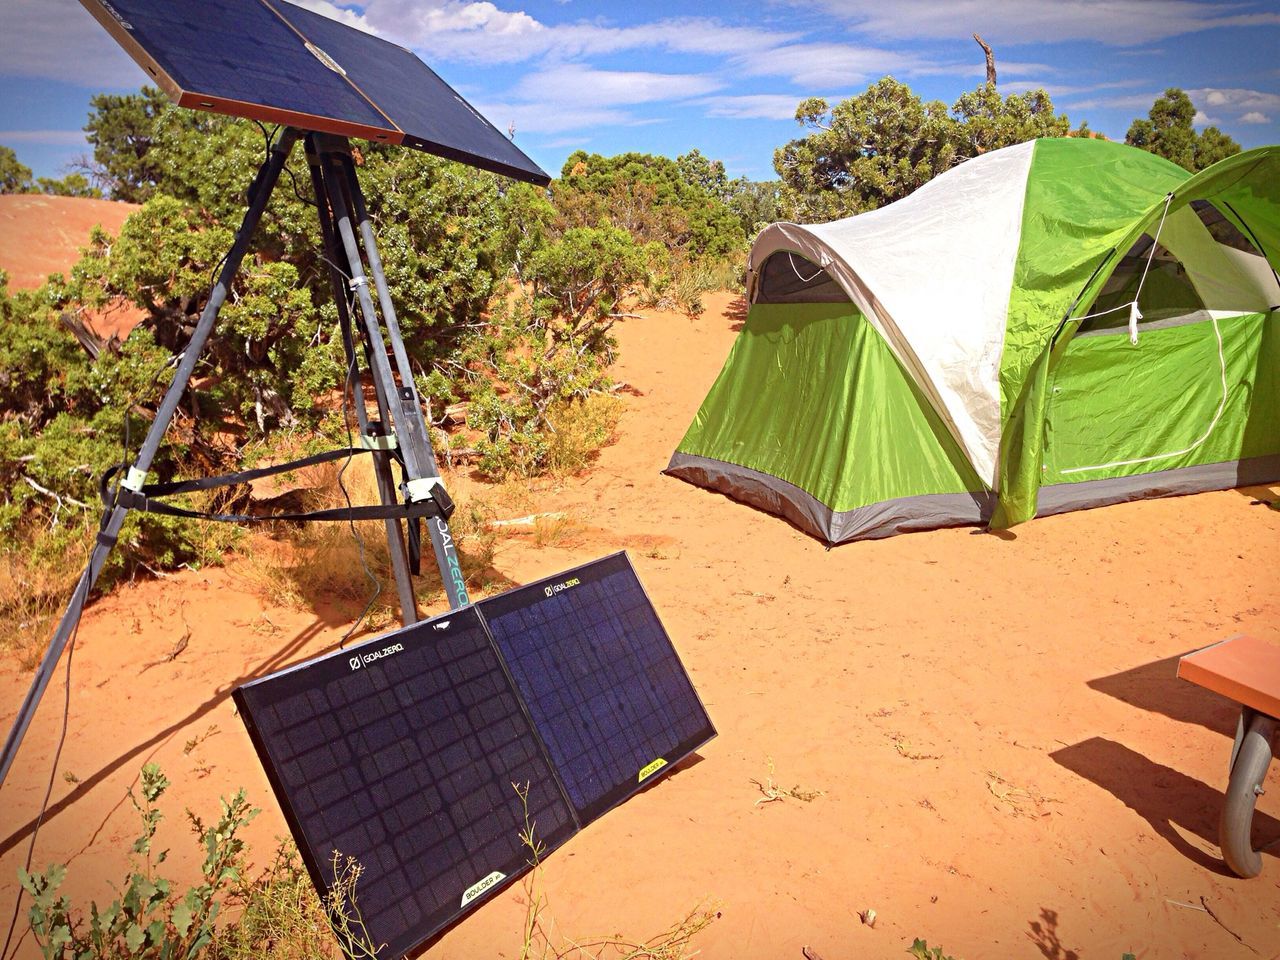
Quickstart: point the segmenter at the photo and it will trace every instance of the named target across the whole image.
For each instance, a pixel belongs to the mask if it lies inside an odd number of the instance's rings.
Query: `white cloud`
[[[888,5],[881,0],[819,0],[819,5],[871,35],[895,38],[955,39],[978,32],[999,51],[999,43],[1034,43],[1090,40],[1114,46],[1129,46],[1220,27],[1280,25],[1280,14],[1258,2],[1210,2],[1206,0],[1000,0],[902,0]],[[812,6],[812,0],[804,0],[804,6]]]
[[[58,130],[21,129],[19,130],[0,130],[0,143],[6,144],[19,143],[28,143],[58,146],[87,146],[84,132],[80,130]]]
[[[706,107],[706,114],[711,117],[738,119],[762,119],[785,120],[793,119],[798,104],[805,98],[798,94],[754,94],[703,98],[695,103]]]
[[[631,114],[624,108],[657,102],[680,102],[703,96],[720,88],[722,84],[713,78],[691,74],[598,70],[582,64],[560,64],[536,71],[523,77],[502,101],[476,102],[476,107],[502,130],[513,122],[518,133],[556,134],[602,127],[635,126],[658,122]]]
[[[636,119],[623,110],[590,108],[579,106],[551,106],[541,103],[501,101],[478,101],[473,105],[500,130],[506,130],[513,124],[516,131],[516,143],[520,145],[522,134],[559,134],[600,128],[638,125]]]
[[[517,84],[514,92],[520,100],[550,104],[579,104],[604,107],[686,99],[706,94],[721,87],[723,83],[705,75],[601,70],[580,64],[566,64],[542,69],[526,75]]]
[[[341,6],[329,0],[290,0],[295,4],[334,20],[368,33],[378,33],[362,13]]]
[[[1198,88],[1185,91],[1195,103],[1232,112],[1262,111],[1267,110],[1280,111],[1280,94],[1249,89],[1235,88]]]
[[[1110,96],[1097,96],[1076,100],[1069,97],[1063,97],[1070,101],[1070,110],[1075,111],[1095,108],[1108,109],[1123,109],[1141,111],[1145,114],[1157,99],[1163,95],[1163,90],[1158,90],[1147,93],[1138,93]]]
[[[0,33],[0,69],[4,74],[53,80],[96,89],[120,89],[138,87],[148,79],[144,73],[84,8],[72,0],[4,0],[4,26]]]
[[[783,76],[802,88],[846,88],[894,73],[905,75],[927,65],[923,59],[913,54],[900,53],[879,48],[835,43],[806,43],[780,46],[737,61],[737,66],[742,73],[752,76]]]
[[[1088,85],[1059,84],[1052,81],[1033,81],[1029,80],[1000,83],[1000,89],[1003,94],[1024,93],[1038,89],[1044,89],[1053,99],[1068,99],[1085,94],[1091,94],[1108,89],[1120,89],[1137,86],[1146,81],[1140,80],[1127,80]]]
[[[1267,124],[1271,122],[1271,118],[1258,111],[1251,111],[1238,118],[1239,122],[1249,124]]]
[[[1196,110],[1192,120],[1193,126],[1200,127],[1204,127],[1219,124],[1218,120],[1209,116],[1200,110]]]
[[[727,24],[710,17],[670,18],[621,28],[601,21],[586,20],[550,26],[522,11],[504,10],[483,0],[370,0],[364,5],[363,18],[387,38],[421,50],[431,61],[458,61],[480,63],[517,63],[548,56],[564,59],[615,53],[627,50],[659,49],[673,52],[721,56],[740,55],[772,47],[796,35]]]

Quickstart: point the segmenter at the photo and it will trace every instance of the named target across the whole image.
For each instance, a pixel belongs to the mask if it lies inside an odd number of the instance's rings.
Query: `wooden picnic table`
[[[1249,636],[1236,636],[1181,657],[1176,675],[1240,703],[1241,711],[1231,756],[1226,797],[1220,821],[1220,844],[1226,864],[1237,875],[1247,878],[1257,876],[1262,868],[1261,852],[1252,846],[1251,829],[1257,798],[1264,793],[1263,783],[1274,752],[1277,732],[1280,728],[1280,644]]]

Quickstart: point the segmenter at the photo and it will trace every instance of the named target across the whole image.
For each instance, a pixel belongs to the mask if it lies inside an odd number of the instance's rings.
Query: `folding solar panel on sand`
[[[332,857],[355,857],[364,869],[356,892],[359,910],[373,943],[394,957],[415,949],[529,869],[531,853],[521,839],[526,813],[547,853],[708,741],[716,732],[626,555],[622,552],[246,684],[235,691],[235,700],[313,880],[323,897],[333,884]]]

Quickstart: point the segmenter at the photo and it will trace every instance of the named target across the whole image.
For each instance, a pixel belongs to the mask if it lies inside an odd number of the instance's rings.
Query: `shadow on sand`
[[[1218,857],[1207,854],[1187,841],[1174,826],[1216,847],[1218,843],[1218,820],[1224,801],[1223,793],[1191,777],[1154,761],[1122,744],[1100,737],[1094,737],[1050,754],[1052,759],[1066,769],[1100,786],[1145,819],[1157,834],[1188,859],[1205,869],[1224,876],[1233,876]],[[1274,844],[1280,837],[1280,821],[1258,810],[1253,819],[1254,847],[1262,849],[1271,844],[1270,855],[1276,856]],[[1225,788],[1228,752],[1223,748],[1223,784]]]
[[[1180,722],[1199,725],[1230,738],[1234,738],[1239,709],[1238,705],[1204,688],[1177,678],[1179,654],[1121,672],[1087,681],[1090,688],[1143,710],[1163,715]]]

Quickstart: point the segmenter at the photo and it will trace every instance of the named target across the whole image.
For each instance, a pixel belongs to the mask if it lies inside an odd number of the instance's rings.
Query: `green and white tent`
[[[1280,479],[1280,146],[1250,150],[1194,175],[1161,158],[1121,144],[1087,139],[1044,139],[994,151],[959,165],[898,202],[862,215],[820,225],[773,224],[760,233],[749,256],[746,326],[665,472],[783,516],[828,544],[957,524],[987,523],[1000,529],[1041,515],[1141,498],[1219,489]]]

